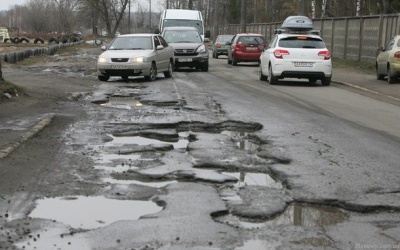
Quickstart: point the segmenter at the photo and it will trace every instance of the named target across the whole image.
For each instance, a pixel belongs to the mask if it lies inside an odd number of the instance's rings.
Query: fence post
[[[343,51],[344,55],[343,54],[345,60],[346,58],[347,60],[347,47],[348,31],[349,19],[347,18],[345,18],[345,28],[344,43],[344,53]]]
[[[360,29],[359,44],[358,57],[358,61],[361,61],[362,45],[364,44],[362,43],[364,36],[364,19],[361,15],[360,24]]]
[[[2,71],[2,67],[1,60],[0,61],[0,83],[4,83],[5,81],[3,77]]]

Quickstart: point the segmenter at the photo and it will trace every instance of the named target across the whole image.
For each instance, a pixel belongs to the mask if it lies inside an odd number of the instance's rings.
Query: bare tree
[[[109,34],[113,34],[117,31],[122,19],[124,18],[127,9],[128,3],[132,0],[81,0],[83,1],[91,6],[96,12],[99,19],[103,21],[107,31]]]
[[[47,0],[29,0],[26,5],[29,10],[24,13],[25,22],[28,26],[28,28],[35,32],[47,32],[54,29],[54,23],[50,22],[49,21],[53,11],[54,11],[54,5]]]

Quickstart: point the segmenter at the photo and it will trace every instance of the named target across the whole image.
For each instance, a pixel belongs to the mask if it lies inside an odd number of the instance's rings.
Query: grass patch
[[[19,95],[24,93],[24,89],[23,88],[12,83],[8,81],[3,81],[5,82],[0,82],[0,100],[2,100],[6,98],[5,93],[9,94],[12,96],[14,96]]]
[[[351,70],[357,71],[363,73],[371,74],[375,74],[375,63],[371,62],[361,61],[360,62],[352,60],[347,59],[343,59],[333,58],[332,61],[332,66],[335,68],[345,68]]]

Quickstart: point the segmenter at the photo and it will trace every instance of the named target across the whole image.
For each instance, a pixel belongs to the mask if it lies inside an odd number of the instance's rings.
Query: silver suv
[[[203,41],[199,33],[196,28],[192,27],[165,27],[162,33],[163,37],[168,44],[174,48],[175,52],[175,61],[174,65],[175,69],[182,67],[187,67],[199,69],[202,71],[208,71],[209,61],[209,57],[208,50]]]

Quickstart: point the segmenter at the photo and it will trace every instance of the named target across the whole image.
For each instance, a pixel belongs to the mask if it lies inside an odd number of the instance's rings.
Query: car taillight
[[[400,51],[397,51],[394,55],[395,58],[399,58],[400,60]]]
[[[283,59],[283,56],[286,55],[290,55],[289,51],[281,49],[278,49],[274,51],[274,56],[278,59]]]
[[[220,43],[216,43],[216,48],[221,48],[221,44]]]
[[[235,46],[235,50],[242,50],[243,46],[242,44],[236,44]]]
[[[324,58],[324,60],[329,60],[331,57],[331,55],[329,51],[327,50],[322,50],[324,51],[320,51],[318,54],[318,56],[323,56]]]

